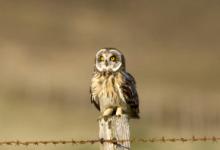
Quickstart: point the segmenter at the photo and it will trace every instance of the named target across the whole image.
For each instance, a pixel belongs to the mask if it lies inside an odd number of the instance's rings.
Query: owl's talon
[[[103,118],[106,122],[110,116],[106,116],[100,115],[97,120],[97,121],[101,121]]]
[[[116,115],[116,117],[120,118],[122,115],[123,114],[120,114]]]
[[[103,118],[106,122],[108,120],[109,116],[103,116]]]
[[[97,119],[97,121],[100,121],[103,117],[101,114]]]

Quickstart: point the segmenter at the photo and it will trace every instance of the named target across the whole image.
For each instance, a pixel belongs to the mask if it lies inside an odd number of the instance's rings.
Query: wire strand
[[[220,141],[220,137],[213,136],[211,137],[205,137],[207,136],[201,137],[196,137],[194,136],[190,138],[186,138],[182,137],[178,138],[167,138],[163,136],[164,137],[158,138],[140,138],[138,139],[134,138],[130,140],[106,140],[102,139],[90,140],[43,140],[29,141],[15,140],[1,141],[0,139],[0,146],[6,145],[10,146],[11,145],[15,145],[19,146],[21,145],[25,146],[34,145],[38,146],[39,145],[49,145],[49,144],[53,145],[57,145],[72,144],[72,145],[77,144],[89,144],[102,143],[100,144],[106,143],[110,143],[114,144],[127,142],[136,143],[154,143],[158,142],[162,143],[171,142],[216,142]]]

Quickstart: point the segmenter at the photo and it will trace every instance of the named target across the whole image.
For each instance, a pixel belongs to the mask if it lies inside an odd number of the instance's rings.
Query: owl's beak
[[[108,65],[108,61],[106,59],[105,64],[107,68]]]

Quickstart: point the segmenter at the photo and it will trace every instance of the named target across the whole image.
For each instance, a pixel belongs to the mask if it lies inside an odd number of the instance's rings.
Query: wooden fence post
[[[119,141],[121,140],[124,142],[113,142],[115,143],[104,142],[100,145],[100,149],[103,150],[130,150],[130,138],[129,121],[128,116],[125,114],[123,114],[123,115],[119,117],[117,116],[112,116],[105,120],[104,118],[100,120],[99,121],[99,138],[105,140],[114,140]],[[125,141],[122,140],[127,140]]]

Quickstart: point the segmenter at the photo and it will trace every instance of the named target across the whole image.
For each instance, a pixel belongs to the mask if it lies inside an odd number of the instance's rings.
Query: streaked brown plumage
[[[122,53],[118,50],[114,48],[106,48],[98,51],[96,55],[96,63],[93,76],[90,90],[91,96],[91,102],[95,105],[97,109],[101,111],[103,117],[104,116],[116,115],[127,114],[131,118],[139,118],[139,104],[138,95],[136,89],[136,84],[134,78],[130,74],[126,72],[125,67],[125,59]]]

